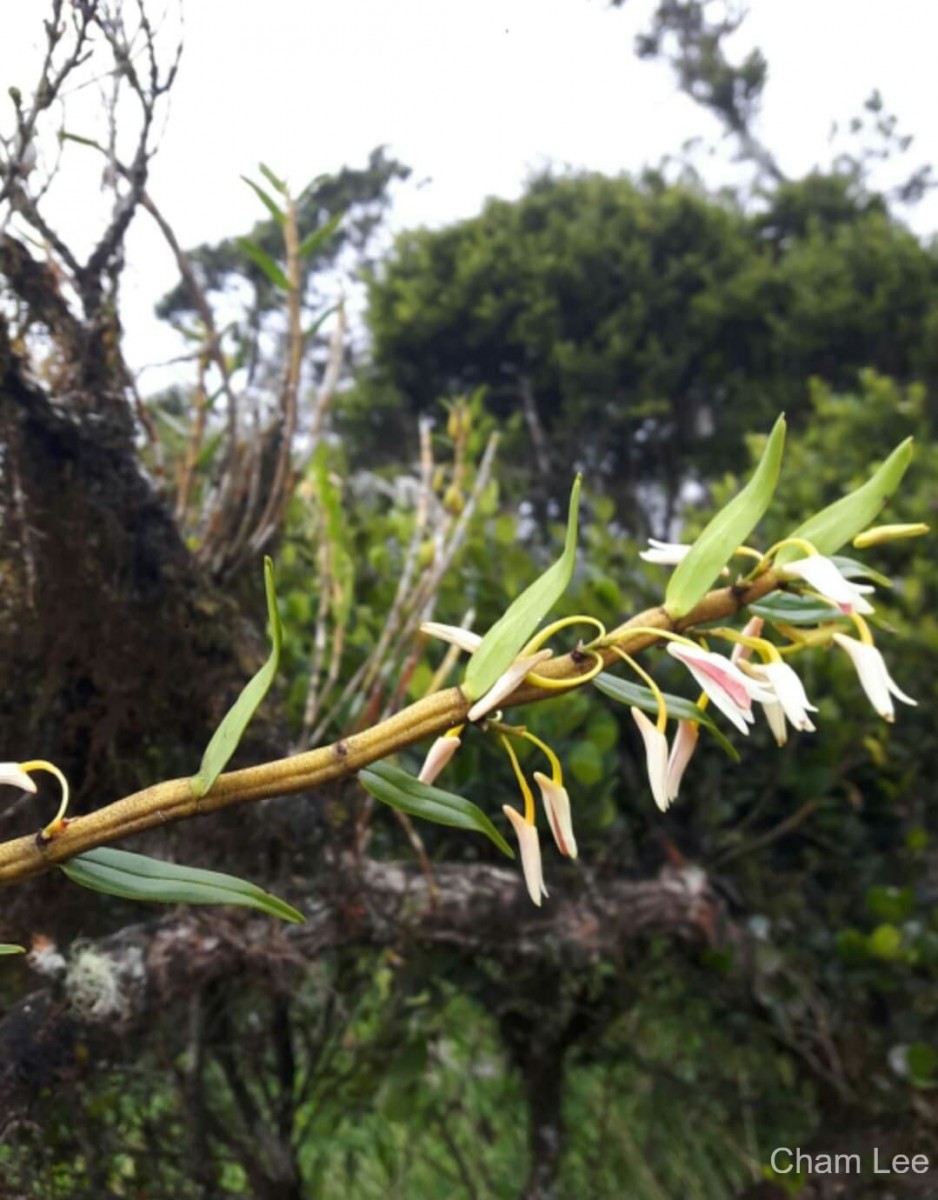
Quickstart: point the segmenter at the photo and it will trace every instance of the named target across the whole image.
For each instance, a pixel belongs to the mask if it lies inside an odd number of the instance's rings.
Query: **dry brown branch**
[[[549,907],[537,911],[527,904],[516,871],[485,865],[437,865],[435,899],[421,871],[394,863],[345,862],[321,882],[317,894],[297,901],[308,917],[303,925],[273,928],[267,919],[190,912],[132,926],[90,947],[111,965],[116,984],[111,1003],[79,1008],[69,1001],[68,979],[25,997],[0,1019],[0,1111],[7,1121],[23,1117],[40,1090],[73,1077],[81,1062],[96,1062],[96,1051],[145,1028],[154,1014],[220,980],[282,973],[284,964],[299,968],[330,949],[346,946],[447,948],[464,955],[483,954],[516,970],[548,958],[561,970],[576,970],[601,960],[616,960],[635,939],[663,934],[698,946],[710,943],[717,925],[732,932],[722,919],[722,906],[698,875],[665,869],[657,879],[641,881],[570,879]]]

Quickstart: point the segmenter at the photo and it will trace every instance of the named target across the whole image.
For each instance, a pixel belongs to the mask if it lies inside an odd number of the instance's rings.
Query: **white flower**
[[[892,696],[913,707],[917,702],[900,690],[890,676],[882,655],[875,646],[863,643],[846,635],[835,633],[834,639],[850,656],[856,669],[861,684],[873,707],[886,720],[893,723],[895,715]]]
[[[434,622],[424,622],[420,628],[423,633],[457,646],[469,654],[473,653],[481,643],[482,636],[465,628]]]
[[[639,554],[640,558],[648,563],[664,565],[676,565],[681,562],[691,548],[691,544],[669,543],[653,538],[648,538],[649,548]]]
[[[818,708],[810,703],[800,679],[792,667],[783,661],[774,661],[751,667],[759,679],[769,684],[774,694],[775,704],[765,704],[766,714],[778,741],[778,734],[769,709],[780,707],[792,726],[798,730],[814,732],[815,727],[808,716],[808,712],[816,712]]]
[[[781,704],[777,701],[770,703],[763,703],[763,710],[768,724],[778,746],[782,748],[787,742],[788,738],[785,712]]]
[[[678,565],[686,556],[692,548],[692,544],[676,543],[671,543],[648,537],[649,549],[640,552],[639,557],[644,561],[652,564],[674,566]],[[721,572],[724,577],[730,573],[725,566]]]
[[[537,827],[533,824],[528,824],[520,813],[510,805],[503,805],[503,811],[513,825],[519,844],[523,874],[531,900],[539,908],[542,902],[542,896],[548,895],[543,879],[540,848]]]
[[[693,721],[683,719],[678,722],[678,731],[673,741],[667,767],[667,796],[669,802],[673,802],[677,797],[684,772],[696,748],[699,735],[699,724]]]
[[[467,717],[470,722],[474,722],[498,707],[501,702],[515,691],[527,674],[552,656],[552,650],[544,649],[532,654],[516,659],[483,696],[475,702],[468,712]]]
[[[454,755],[461,745],[461,739],[457,736],[443,736],[435,739],[425,759],[418,776],[420,782],[431,785]]]
[[[467,715],[469,721],[474,722],[493,710],[520,685],[526,674],[551,657],[553,652],[547,648],[533,654],[519,658],[512,663],[487,692],[473,704]],[[450,643],[469,653],[474,653],[483,640],[480,635],[463,628],[434,622],[426,622],[421,625],[421,632]]]
[[[647,770],[653,796],[660,811],[665,812],[669,806],[668,781],[668,745],[666,736],[655,725],[641,709],[632,706],[631,712],[645,744]]]
[[[697,682],[721,712],[744,734],[748,734],[747,725],[755,723],[751,711],[752,701],[757,700],[763,703],[771,703],[775,698],[774,694],[742,673],[740,669],[724,656],[697,647],[671,641],[666,650],[689,669]]]
[[[744,670],[768,687],[773,695],[771,700],[761,700],[766,718],[777,744],[781,747],[787,743],[786,714],[796,728],[805,731],[814,731],[814,727],[807,715],[807,710],[818,711],[809,703],[800,680],[792,668],[782,662],[748,666]],[[734,645],[731,657],[733,663],[748,662],[752,653],[752,648],[741,642]],[[752,617],[742,631],[744,636],[757,638],[761,636],[764,622],[761,617]]]
[[[37,789],[35,784],[28,774],[23,771],[17,763],[0,763],[0,784],[16,787],[31,793],[36,793]]]
[[[561,854],[576,859],[578,854],[577,845],[573,831],[569,796],[566,789],[562,784],[555,782],[540,772],[534,772],[533,778],[540,787],[543,803],[557,847]]]
[[[875,610],[864,598],[864,594],[872,593],[875,589],[869,585],[856,584],[846,578],[829,558],[817,554],[785,564],[782,568],[783,572],[801,578],[823,597],[833,602],[846,614],[870,614]]]
[[[763,618],[755,616],[750,618],[741,632],[743,637],[754,638],[761,637],[764,624]],[[743,642],[737,642],[733,645],[730,657],[730,661],[735,664],[742,660],[748,660],[752,653],[752,648]]]

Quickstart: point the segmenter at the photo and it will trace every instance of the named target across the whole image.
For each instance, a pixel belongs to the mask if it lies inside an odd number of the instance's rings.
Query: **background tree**
[[[859,369],[871,365],[901,380],[935,381],[933,334],[938,309],[938,258],[889,213],[883,199],[865,192],[852,177],[820,174],[780,185],[758,211],[652,174],[637,182],[590,175],[534,179],[520,202],[489,201],[481,215],[443,230],[403,233],[370,281],[368,319],[373,341],[371,366],[362,373],[343,425],[376,454],[385,422],[412,411],[428,411],[438,397],[484,386],[488,409],[512,424],[513,477],[521,491],[549,492],[551,470],[574,464],[621,504],[631,527],[666,534],[689,477],[711,477],[736,461],[746,430],[784,409],[798,425],[810,411],[807,380],[815,375],[838,387],[852,387]]]

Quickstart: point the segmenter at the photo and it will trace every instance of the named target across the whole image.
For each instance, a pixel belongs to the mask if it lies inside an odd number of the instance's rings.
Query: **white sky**
[[[438,225],[473,214],[487,195],[518,196],[527,175],[549,163],[614,172],[641,170],[698,134],[713,140],[716,125],[674,89],[669,68],[637,61],[632,49],[635,32],[646,25],[655,0],[629,0],[624,10],[609,10],[603,0],[183,0],[186,47],[159,156],[153,163],[150,190],[186,246],[244,231],[264,213],[238,176],[253,173],[262,159],[299,188],[318,173],[362,164],[373,147],[384,142],[415,174],[397,197],[391,226]],[[761,133],[786,171],[795,175],[829,159],[828,136],[833,120],[846,124],[876,85],[915,143],[909,161],[938,163],[938,74],[933,63],[938,39],[938,5],[924,0],[753,0],[740,45],[758,44],[769,58],[770,78]],[[140,214],[133,229],[125,297],[129,356],[134,365],[170,354],[177,348],[150,319],[153,302],[176,280],[174,266],[159,237]],[[11,83],[30,89],[44,0],[0,0],[0,107]],[[100,196],[89,151],[68,147],[59,212],[63,221],[86,225]],[[921,232],[938,230],[938,198],[933,197],[913,215]],[[83,104],[95,99],[87,93],[75,100],[67,124],[80,134]],[[709,168],[717,182],[731,177],[722,161]]]

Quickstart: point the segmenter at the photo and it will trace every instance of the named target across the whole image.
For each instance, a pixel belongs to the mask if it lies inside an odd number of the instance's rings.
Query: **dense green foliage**
[[[373,367],[360,384],[349,427],[366,439],[367,453],[381,453],[382,431],[404,413],[430,409],[437,398],[484,385],[490,411],[516,423],[514,473],[543,492],[550,489],[537,473],[544,464],[582,466],[593,487],[634,501],[636,484],[652,481],[665,487],[665,512],[671,514],[688,473],[708,477],[736,462],[744,433],[786,411],[797,424],[810,412],[807,380],[815,375],[840,388],[853,386],[858,369],[870,365],[902,381],[935,378],[938,317],[938,258],[849,177],[815,176],[782,186],[755,211],[745,211],[735,201],[649,175],[638,181],[588,175],[534,179],[520,203],[490,200],[481,215],[445,229],[403,233],[369,283],[369,323],[373,337]],[[544,451],[530,431],[531,420],[543,427]]]

